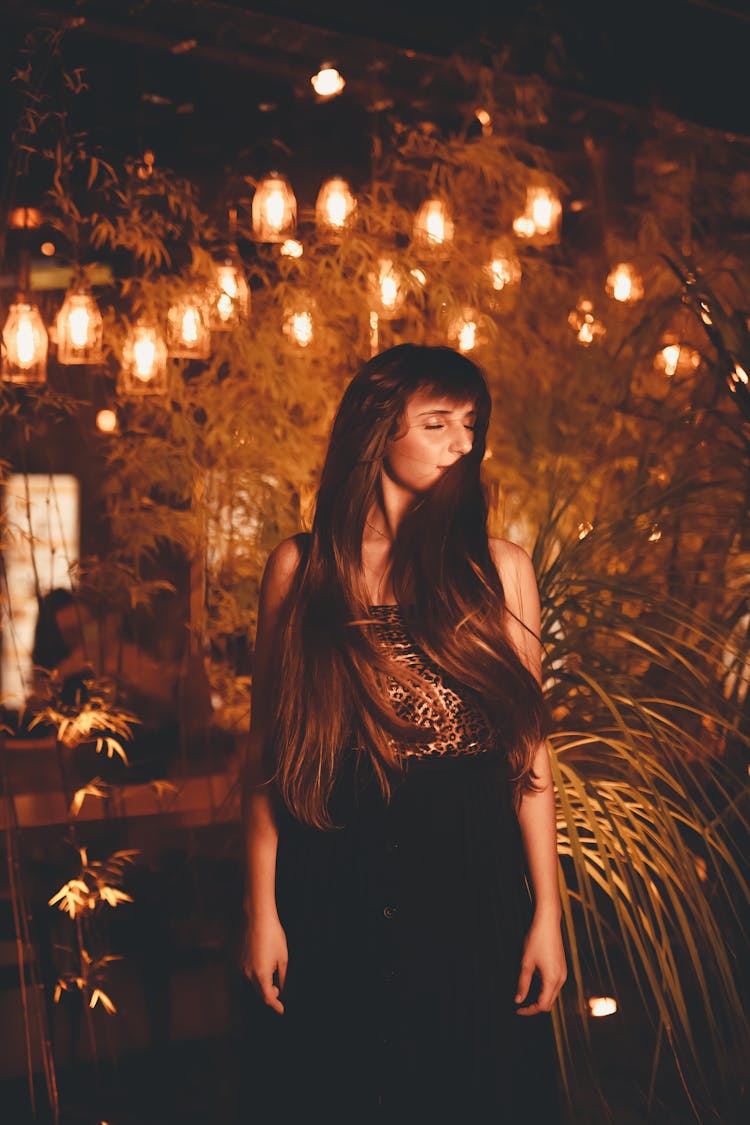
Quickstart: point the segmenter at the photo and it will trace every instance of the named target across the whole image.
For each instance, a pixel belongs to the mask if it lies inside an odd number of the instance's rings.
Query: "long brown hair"
[[[389,675],[406,684],[413,681],[408,669],[392,660],[378,645],[362,568],[362,543],[366,518],[379,495],[381,468],[388,438],[399,437],[408,400],[418,390],[442,395],[457,404],[471,403],[476,411],[473,446],[425,492],[402,519],[392,546],[392,585],[413,637],[429,658],[479,697],[508,759],[517,801],[522,788],[533,788],[532,756],[545,731],[546,714],[540,686],[519,658],[503,629],[504,592],[488,545],[486,496],[480,475],[492,402],[482,372],[471,360],[449,348],[402,344],[371,358],[350,382],[338,407],[322,472],[311,533],[299,537],[304,552],[283,611],[275,664],[277,671],[266,755],[281,798],[296,818],[320,828],[335,827],[327,806],[341,757],[354,738],[370,757],[385,798],[390,798],[392,776],[401,761],[392,741],[423,742],[436,734],[432,728],[418,727],[398,719],[390,706],[386,686]]]

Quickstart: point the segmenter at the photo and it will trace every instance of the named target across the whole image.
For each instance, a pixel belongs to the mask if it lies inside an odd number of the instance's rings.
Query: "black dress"
[[[403,718],[441,726],[438,741],[407,748],[389,806],[382,798],[368,758],[352,747],[347,754],[329,807],[339,830],[322,832],[300,823],[286,811],[280,812],[276,892],[278,912],[287,937],[289,960],[282,1016],[263,1005],[253,992],[248,1005],[249,1046],[242,1120],[279,1123],[303,1122],[518,1123],[559,1121],[555,1048],[549,1013],[517,1016],[514,1000],[524,938],[533,912],[521,839],[500,743],[472,695],[431,662],[412,640],[398,606],[372,606],[380,641],[425,678],[426,692],[416,700],[393,683],[392,702]]]

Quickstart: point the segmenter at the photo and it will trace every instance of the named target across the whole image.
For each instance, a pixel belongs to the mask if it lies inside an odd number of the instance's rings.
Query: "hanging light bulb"
[[[607,277],[606,286],[606,293],[615,300],[625,303],[633,303],[642,298],[644,292],[642,278],[633,265],[626,262],[621,262],[616,265]]]
[[[139,320],[133,327],[125,342],[120,373],[119,388],[123,393],[136,394],[163,393],[167,390],[167,350],[165,342],[156,326],[144,320]]]
[[[701,354],[696,350],[671,338],[657,354],[654,360],[655,368],[664,372],[670,378],[676,375],[684,376],[693,373],[701,364]]]
[[[219,330],[228,330],[248,319],[251,303],[250,292],[245,275],[244,266],[238,252],[235,247],[231,247],[224,260],[216,264],[215,281],[215,295],[211,306],[210,327]]]
[[[316,307],[315,302],[309,295],[300,291],[296,296],[293,304],[285,309],[284,316],[283,329],[288,338],[301,348],[307,348],[314,339],[314,327]]]
[[[310,80],[316,94],[321,98],[328,99],[342,92],[346,83],[339,71],[329,63],[323,63],[320,69]]]
[[[96,427],[103,433],[114,433],[117,428],[118,420],[116,411],[109,409],[101,409],[96,416]]]
[[[206,313],[205,302],[202,295],[197,289],[193,289],[174,303],[169,310],[167,320],[167,345],[168,355],[175,358],[207,359],[210,354],[210,329]],[[221,296],[228,296],[222,292],[216,301],[221,300]]]
[[[56,317],[57,353],[58,362],[64,365],[79,365],[100,363],[102,359],[103,320],[97,304],[92,295],[84,289],[75,289],[68,293]]]
[[[295,195],[286,178],[273,171],[258,184],[252,201],[252,227],[258,241],[270,243],[283,242],[294,236],[296,230],[297,214],[297,204]]]
[[[436,197],[424,201],[417,212],[414,222],[413,231],[414,240],[418,245],[432,249],[444,247],[452,242],[454,234],[454,225],[447,204],[441,199]]]
[[[316,225],[318,232],[329,235],[340,235],[352,219],[356,206],[356,201],[347,181],[340,177],[332,177],[323,184],[319,192],[316,202]]]
[[[401,313],[405,299],[405,280],[403,274],[391,259],[385,258],[379,258],[377,264],[377,269],[370,276],[370,299],[378,316],[384,320],[397,318]]]
[[[509,239],[499,239],[492,245],[490,259],[485,268],[485,275],[489,281],[491,288],[488,300],[488,305],[495,310],[509,303],[509,292],[517,286],[522,276],[522,269],[520,261],[514,253],[512,244]]]
[[[559,241],[559,228],[562,211],[562,205],[558,196],[548,188],[543,186],[529,186],[527,190],[525,211],[514,220],[513,229],[516,236],[546,244]]]
[[[280,247],[280,255],[296,259],[302,257],[304,252],[303,244],[298,239],[286,239]]]
[[[469,307],[464,307],[460,314],[451,321],[448,326],[448,336],[463,354],[475,349],[480,344],[479,331],[479,316],[476,310]]]
[[[1,374],[4,381],[20,384],[43,384],[46,380],[46,369],[48,345],[48,336],[37,306],[20,301],[11,305],[2,332],[2,365]]]
[[[588,347],[606,333],[606,326],[594,316],[593,303],[588,299],[582,297],[578,302],[576,308],[569,313],[568,322],[575,331],[580,345]]]

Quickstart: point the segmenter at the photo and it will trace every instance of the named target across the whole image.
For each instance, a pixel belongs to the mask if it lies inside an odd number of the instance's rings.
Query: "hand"
[[[264,1002],[279,1014],[284,1014],[284,1006],[280,999],[280,995],[284,988],[288,962],[288,955],[286,937],[277,915],[248,919],[243,947],[241,966],[245,974]],[[273,980],[276,972],[278,980],[278,987]]]
[[[538,971],[541,981],[541,989],[537,1001],[517,1010],[517,1014],[527,1016],[550,1010],[567,976],[567,972],[559,919],[553,915],[535,915],[526,937],[515,999],[515,1003],[519,1004],[526,998],[534,971]]]

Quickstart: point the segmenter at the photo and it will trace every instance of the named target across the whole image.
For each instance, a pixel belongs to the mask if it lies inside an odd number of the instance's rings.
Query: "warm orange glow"
[[[546,241],[555,241],[559,234],[559,227],[562,211],[562,205],[558,196],[548,188],[540,186],[531,186],[527,190],[526,210],[513,221],[513,231],[520,237],[529,239],[540,238]]]
[[[166,389],[167,354],[166,344],[157,327],[145,321],[138,321],[134,326],[124,345],[121,378],[121,390],[137,394],[159,392]]]
[[[300,347],[306,347],[313,341],[313,316],[310,309],[303,308],[298,310],[288,312],[284,324],[284,331]]]
[[[4,345],[2,361],[2,376],[4,380],[22,384],[44,382],[46,378],[46,367],[48,344],[48,336],[38,309],[35,305],[24,303],[11,304],[2,332],[2,337]]]
[[[606,333],[606,329],[603,323],[594,316],[593,304],[589,299],[581,298],[575,309],[571,311],[568,317],[568,323],[576,332],[578,342],[583,346],[589,346]]]
[[[433,247],[440,247],[452,241],[454,233],[454,226],[446,203],[437,197],[425,201],[420,207],[414,220],[414,239],[422,245]]]
[[[603,1017],[616,1013],[618,1007],[615,998],[603,996],[605,997],[590,997],[588,1002],[590,1015],[593,1017]]]
[[[582,540],[593,530],[593,524],[588,521],[584,521],[578,524],[578,538]]]
[[[96,418],[96,425],[99,430],[104,433],[113,433],[117,427],[117,415],[115,411],[110,409],[103,409],[98,412]]]
[[[303,256],[304,251],[303,244],[299,241],[295,239],[286,239],[280,247],[280,251],[281,255],[293,258],[299,258]]]
[[[22,207],[11,210],[8,216],[8,226],[12,229],[33,229],[42,226],[42,214],[38,209]]]
[[[41,244],[40,250],[43,255],[49,257],[54,256],[56,249],[54,243],[46,241]]]
[[[203,294],[196,289],[173,304],[169,309],[167,321],[167,346],[169,355],[181,358],[208,358],[210,351],[210,334]],[[235,301],[222,289],[216,301],[216,314],[221,317],[221,308],[230,319],[234,308]],[[234,287],[236,297],[236,279],[227,282]]]
[[[319,231],[331,233],[339,233],[344,229],[351,219],[356,208],[356,201],[349,186],[348,182],[340,177],[333,177],[323,184],[318,195],[316,203],[316,224]]]
[[[256,238],[262,242],[283,242],[294,236],[297,219],[297,202],[293,191],[285,177],[277,173],[271,173],[258,184],[252,201],[252,225]]]
[[[615,300],[625,303],[631,303],[640,299],[643,295],[643,284],[640,275],[631,264],[623,262],[616,265],[607,278],[606,291]]]
[[[101,314],[92,295],[84,291],[69,292],[56,318],[58,361],[64,365],[74,365],[100,362],[102,357],[102,341],[103,323]]]
[[[216,287],[217,291],[212,312],[212,323],[216,329],[228,329],[248,317],[250,306],[250,291],[245,277],[243,265],[237,254],[232,252],[228,258],[216,265]]]
[[[522,275],[522,268],[519,260],[513,253],[506,240],[499,240],[492,246],[491,259],[486,269],[493,288],[497,293],[520,282]]]
[[[377,313],[385,319],[394,318],[400,315],[405,297],[405,280],[403,274],[390,258],[380,258],[377,264],[377,273],[371,277],[371,290]]]
[[[324,63],[319,70],[310,80],[314,90],[317,95],[322,98],[330,98],[340,93],[344,88],[346,83],[339,71],[328,63]]]
[[[700,352],[677,342],[667,344],[657,354],[654,361],[655,368],[663,371],[669,377],[679,374],[689,374],[700,366],[701,360]]]

